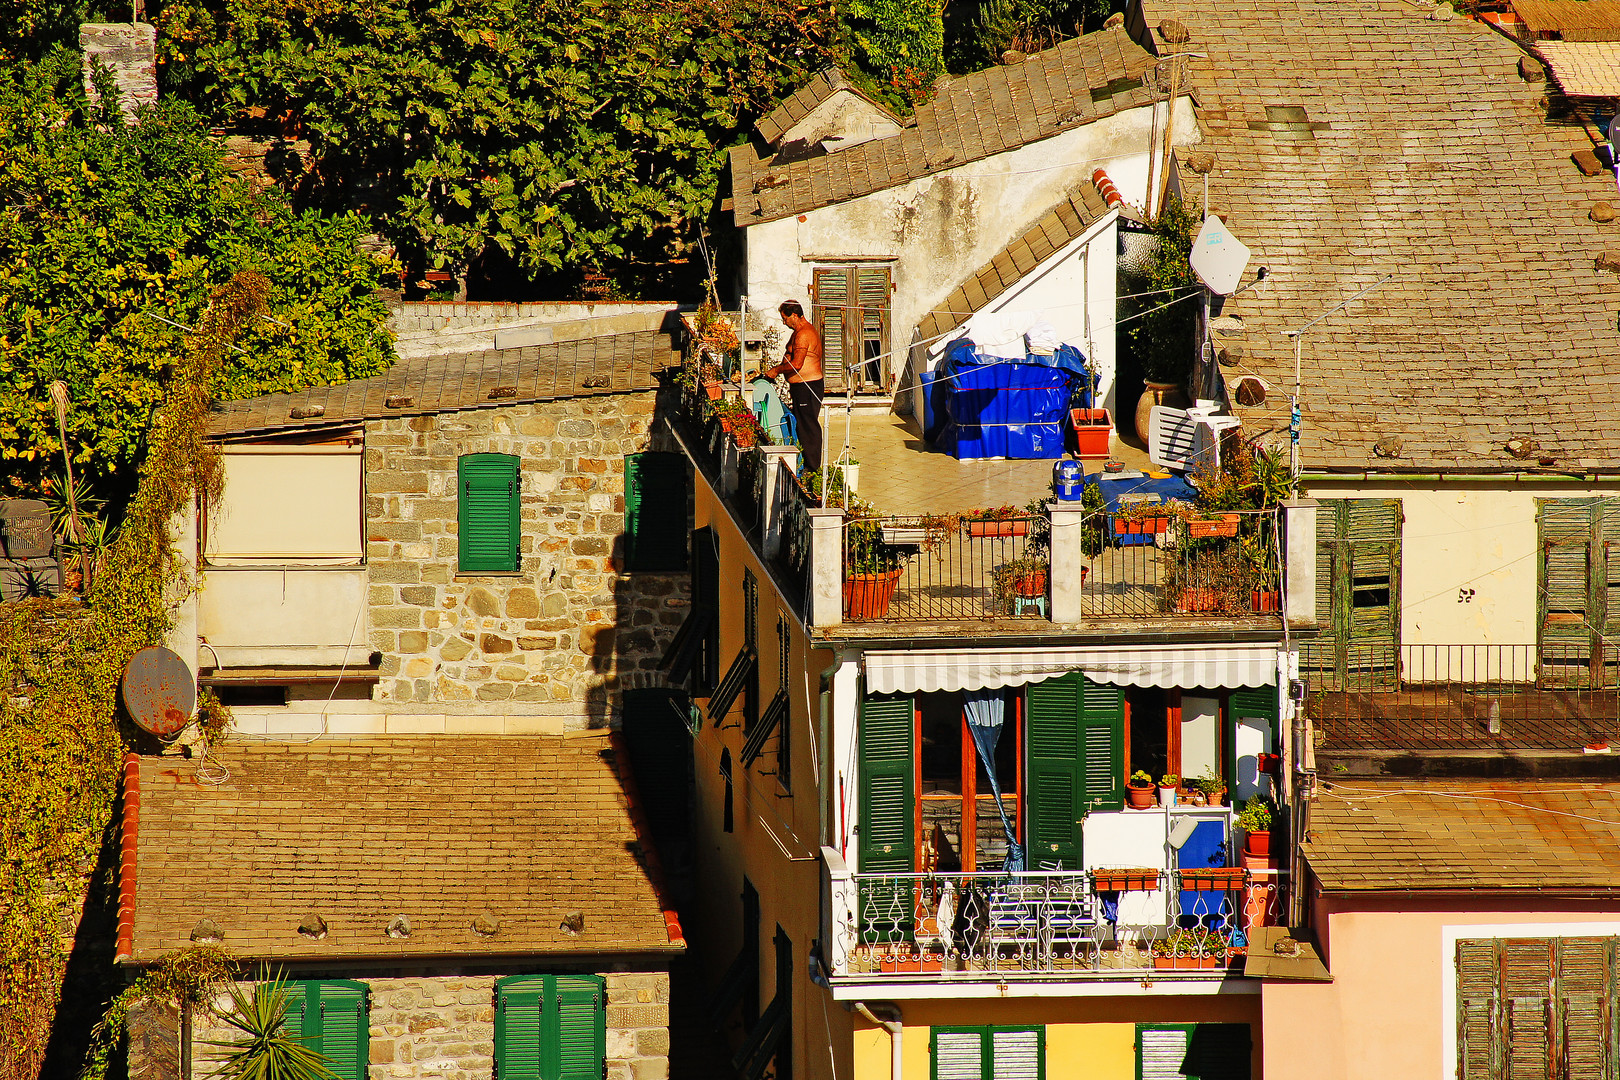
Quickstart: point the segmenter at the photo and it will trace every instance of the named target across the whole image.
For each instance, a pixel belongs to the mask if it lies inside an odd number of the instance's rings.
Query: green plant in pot
[[[1204,795],[1206,804],[1210,806],[1218,806],[1223,804],[1227,790],[1227,783],[1212,766],[1203,775],[1192,781],[1191,785]]]
[[[845,519],[844,606],[846,619],[857,621],[882,618],[886,615],[903,568],[901,550],[883,539],[883,522],[870,503],[851,495]]]
[[[1255,856],[1261,856],[1270,854],[1270,832],[1273,820],[1273,806],[1267,797],[1257,794],[1248,800],[1238,815],[1237,824],[1247,834],[1246,853]]]
[[[1154,782],[1152,776],[1144,770],[1137,770],[1128,779],[1126,787],[1127,805],[1134,809],[1148,809],[1153,805],[1154,793]]]

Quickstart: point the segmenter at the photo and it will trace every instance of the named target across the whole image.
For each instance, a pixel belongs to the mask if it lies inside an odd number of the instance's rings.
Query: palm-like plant
[[[326,1058],[303,1043],[298,1036],[289,1032],[286,1023],[289,990],[286,982],[278,976],[269,981],[258,983],[250,994],[234,983],[230,986],[231,1008],[222,1018],[243,1034],[238,1038],[226,1040],[209,1040],[208,1044],[229,1051],[213,1076],[222,1080],[339,1080],[328,1067]]]

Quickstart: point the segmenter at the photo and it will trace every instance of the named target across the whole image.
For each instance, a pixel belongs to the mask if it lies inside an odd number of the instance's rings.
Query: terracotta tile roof
[[[1506,888],[1620,888],[1620,783],[1381,780],[1325,783],[1313,804],[1303,853],[1325,889],[1353,891]]]
[[[659,329],[602,336],[529,347],[402,359],[383,374],[336,385],[224,403],[224,412],[215,413],[208,430],[216,436],[315,428],[388,416],[415,415],[653,389],[657,386],[656,372],[675,362],[669,335]],[[291,411],[319,405],[324,411],[315,417],[294,418]],[[495,387],[515,387],[515,395],[492,399],[488,396]],[[409,403],[388,404],[390,399],[409,398]]]
[[[1268,266],[1271,278],[1226,306],[1244,320],[1241,368],[1261,375],[1274,390],[1267,405],[1244,413],[1251,425],[1285,427],[1295,356],[1283,331],[1300,326],[1388,273],[1395,279],[1316,326],[1303,340],[1304,460],[1307,467],[1522,470],[1502,447],[1514,436],[1531,440],[1561,468],[1620,468],[1620,446],[1609,420],[1620,412],[1620,278],[1596,271],[1593,260],[1620,239],[1588,218],[1594,201],[1616,201],[1612,175],[1582,176],[1570,154],[1592,146],[1580,126],[1547,124],[1539,101],[1546,87],[1519,77],[1520,48],[1487,26],[1467,19],[1431,20],[1405,0],[1329,6],[1303,0],[1191,0],[1173,5],[1150,1],[1146,20],[1181,19],[1192,36],[1185,48],[1208,57],[1185,61],[1205,138],[1196,148],[1215,152],[1210,202],[1253,253],[1250,267]],[[1303,122],[1275,110],[1302,108]]]
[[[311,743],[229,742],[209,758],[231,772],[222,786],[199,783],[195,763],[173,757],[140,758],[126,825],[123,883],[133,899],[119,954],[143,963],[186,944],[197,921],[211,918],[223,931],[223,944],[242,958],[326,959],[464,954],[497,955],[640,953],[681,949],[679,930],[651,879],[606,737],[446,737],[418,736]],[[307,939],[296,928],[312,912],[330,928],[324,941]],[[499,919],[499,932],[487,938],[472,931],[472,922],[485,911]],[[385,928],[397,914],[409,918],[410,938],[390,939]],[[574,910],[584,913],[584,931],[572,936],[558,927]]]
[[[1016,64],[995,67],[948,81],[916,113],[913,124],[897,135],[867,142],[833,153],[777,166],[755,145],[738,146],[730,152],[735,223],[741,228],[858,197],[1010,150],[1130,108],[1150,103],[1160,96],[1141,81],[1155,61],[1117,28],[1074,38]]]
[[[894,116],[890,110],[853,85],[846,74],[836,67],[830,67],[818,73],[807,83],[755,123],[754,130],[769,145],[774,146],[781,137],[797,123],[840,90],[848,91],[857,95],[890,117],[897,125],[904,122],[898,117]]]
[[[1558,33],[1567,41],[1605,41],[1620,40],[1620,0],[1513,0],[1513,12],[1531,34]]]
[[[1035,267],[1070,241],[1082,235],[1109,211],[1102,196],[1089,180],[1072,193],[955,289],[920,322],[919,331],[924,340],[931,340],[954,329],[1025,276],[1028,270],[1018,266],[1020,260],[1032,260]],[[1002,270],[1013,266],[1012,281]]]
[[[1620,41],[1548,41],[1536,44],[1536,50],[1545,62],[1565,95],[1579,97],[1620,97]]]

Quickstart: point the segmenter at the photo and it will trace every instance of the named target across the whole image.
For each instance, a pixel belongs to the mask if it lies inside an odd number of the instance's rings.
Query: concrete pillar
[[[794,446],[761,446],[764,474],[759,512],[759,524],[763,548],[763,558],[774,561],[780,554],[783,540],[782,531],[783,510],[786,504],[787,490],[798,467],[799,450]]]
[[[739,487],[739,466],[741,453],[730,435],[722,431],[718,434],[719,446],[719,493],[722,498],[730,498],[735,495]]]
[[[1084,513],[1079,502],[1053,502],[1046,505],[1051,521],[1050,540],[1050,618],[1053,623],[1073,625],[1082,622],[1083,571],[1086,563],[1082,541]]]
[[[836,626],[843,622],[843,533],[844,515],[841,509],[816,508],[809,511],[811,522],[811,538],[809,568],[809,604],[808,621],[811,626]]]
[[[1317,539],[1316,535],[1317,501],[1305,498],[1294,498],[1283,504],[1281,512],[1284,536],[1284,615],[1291,626],[1315,625],[1319,614],[1316,610]]]
[[[856,891],[852,875],[837,848],[824,845],[821,849],[822,879],[822,915],[821,938],[824,949],[824,958],[833,976],[848,975],[850,957],[857,942]]]

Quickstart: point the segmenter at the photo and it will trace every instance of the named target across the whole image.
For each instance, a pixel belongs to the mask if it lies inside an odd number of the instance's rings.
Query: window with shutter
[[[1492,939],[1458,941],[1456,948],[1458,1080],[1516,1080],[1527,1077],[1564,1080],[1618,1080],[1615,1006],[1617,939],[1612,938]]]
[[[369,1032],[366,984],[346,980],[288,982],[285,997],[287,1007],[283,1015],[283,1031],[323,1057],[329,1070],[340,1080],[364,1080],[369,1057]]]
[[[910,873],[913,869],[915,826],[914,773],[914,702],[910,696],[872,695],[862,701],[858,739],[860,774],[858,787],[859,871],[863,873]],[[858,900],[863,933],[871,943],[909,939],[914,923],[914,904],[909,883],[868,881],[862,883]]]
[[[1612,685],[1616,682],[1618,650],[1607,643],[1620,627],[1620,557],[1610,558],[1620,536],[1620,515],[1599,498],[1541,500],[1538,504],[1540,555],[1538,573],[1540,678],[1544,684],[1556,686]]]
[[[458,568],[464,573],[517,571],[519,564],[520,520],[520,487],[519,462],[516,457],[499,454],[469,454],[458,460]]]
[[[1400,499],[1321,500],[1318,511],[1317,611],[1322,630],[1320,640],[1302,650],[1302,662],[1313,682],[1323,689],[1392,687],[1399,677],[1401,531],[1403,518]]]
[[[1081,821],[1090,810],[1120,808],[1123,804],[1123,693],[1120,688],[1093,683],[1076,671],[1058,678],[1030,684],[1027,689],[1028,831],[1030,864],[1081,869]]]
[[[1251,1036],[1248,1024],[1217,1023],[1213,1024],[1137,1024],[1137,1076],[1143,1080],[1247,1080],[1251,1075]]]
[[[931,1030],[930,1050],[933,1080],[1044,1080],[1044,1028],[983,1026],[979,1027],[936,1027]]]
[[[829,393],[843,392],[846,388],[880,390],[888,389],[891,366],[886,355],[889,349],[893,284],[890,267],[866,265],[817,268],[812,275],[812,319],[823,340],[826,388]]]
[[[597,975],[519,975],[501,979],[496,982],[495,1051],[495,1080],[600,1080],[605,1058],[605,981]]]
[[[689,534],[687,520],[690,480],[685,458],[680,454],[656,452],[627,455],[624,460],[625,538],[625,569],[632,571],[674,572],[687,569],[686,540]]]

